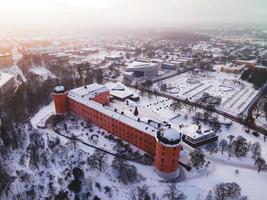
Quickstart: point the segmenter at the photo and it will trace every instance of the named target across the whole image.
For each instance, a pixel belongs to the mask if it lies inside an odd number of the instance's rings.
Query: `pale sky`
[[[181,25],[204,23],[242,23],[251,24],[258,23],[267,25],[267,0],[0,0],[0,32],[6,30],[51,30],[86,29],[86,30],[109,27],[131,28],[156,27],[175,27]]]

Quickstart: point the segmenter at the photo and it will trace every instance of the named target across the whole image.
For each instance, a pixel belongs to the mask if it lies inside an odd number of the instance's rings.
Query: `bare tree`
[[[239,199],[241,196],[241,190],[240,186],[236,183],[232,182],[234,183],[221,183],[216,185],[214,189],[214,192],[215,198],[217,200],[236,199]]]
[[[228,135],[227,137],[229,140],[229,148],[231,148],[232,142],[235,136],[233,135]]]
[[[215,140],[215,142],[213,142],[209,144],[208,145],[210,151],[210,155],[212,155],[213,152],[216,148],[217,150],[218,144]]]
[[[0,181],[0,195],[4,192],[6,195],[7,197],[8,193],[9,187],[12,181],[12,179],[6,172],[2,166],[0,166],[0,178],[1,176]]]
[[[222,139],[219,144],[219,146],[221,147],[221,151],[222,155],[223,153],[226,147],[227,149],[228,145],[228,142],[224,139]]]
[[[106,166],[106,161],[107,157],[105,152],[99,150],[95,150],[94,154],[90,156],[87,160],[88,165],[92,168],[98,169],[99,171],[103,171],[103,170]]]
[[[112,167],[114,171],[115,171],[117,176],[119,180],[120,181],[125,184],[131,183],[135,181],[137,177],[137,170],[135,166],[131,165],[130,165],[124,160],[117,157],[115,157],[112,163]]]
[[[199,168],[201,165],[202,167],[205,161],[205,156],[203,152],[199,149],[195,149],[194,151],[190,153],[191,159],[190,159],[192,164],[194,167]]]
[[[205,199],[206,200],[213,200],[212,192],[211,189],[208,193],[208,194]]]
[[[258,167],[258,172],[260,172],[262,168],[265,164],[266,162],[262,157],[258,157],[255,161],[255,163]]]
[[[248,145],[247,141],[244,137],[240,136],[238,136],[232,143],[231,147],[233,151],[233,152],[236,156],[237,157],[242,157],[246,156],[246,152],[247,153],[249,149],[248,150]]]
[[[141,186],[138,186],[131,191],[131,195],[133,200],[150,200],[150,196],[149,194],[148,187],[145,185]]]
[[[32,143],[27,147],[27,150],[30,155],[30,159],[29,163],[35,166],[38,171],[39,171],[39,167],[38,165],[40,161],[40,157],[39,146],[36,145]]]
[[[250,148],[252,152],[253,156],[252,157],[253,159],[257,159],[255,158],[261,155],[261,147],[259,142],[256,142],[252,144]]]
[[[72,132],[72,134],[70,138],[70,144],[72,144],[74,148],[75,150],[77,146],[78,137],[77,139],[77,135],[76,137]]]
[[[175,185],[176,184],[170,184],[168,190],[163,194],[163,198],[169,200],[184,200],[186,199],[186,195],[182,192],[177,189]]]

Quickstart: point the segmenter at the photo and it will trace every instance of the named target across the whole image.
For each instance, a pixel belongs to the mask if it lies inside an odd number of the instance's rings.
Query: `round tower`
[[[64,114],[68,112],[67,96],[68,92],[65,90],[64,86],[56,86],[53,91],[53,97],[55,106],[55,110],[57,114]]]
[[[164,129],[166,128],[162,128],[157,132],[156,141],[157,139],[155,154],[155,169],[159,176],[166,179],[171,179],[176,178],[179,174],[178,168],[179,166],[180,145],[181,143],[181,133],[174,129],[170,128]]]

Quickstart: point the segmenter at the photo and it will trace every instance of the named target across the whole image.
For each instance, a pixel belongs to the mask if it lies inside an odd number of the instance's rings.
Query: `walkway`
[[[224,111],[214,108],[211,111],[219,114],[233,121],[235,121],[249,128],[262,134],[267,136],[267,131],[265,128],[261,127],[258,126],[253,123],[249,123],[248,124],[247,119],[243,119],[242,116],[236,116]],[[209,110],[209,107],[206,105],[201,104],[196,102],[189,101],[188,99],[183,99],[169,94],[163,93],[156,91],[143,87],[136,88],[144,91],[147,92],[170,99],[181,102],[188,105],[206,110]]]

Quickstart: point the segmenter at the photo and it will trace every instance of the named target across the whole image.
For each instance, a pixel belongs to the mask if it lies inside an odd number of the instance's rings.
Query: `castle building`
[[[91,122],[110,133],[135,146],[154,157],[154,162],[155,170],[159,175],[161,177],[168,179],[176,178],[179,174],[179,159],[181,140],[181,136],[180,132],[174,129],[169,125],[152,121],[145,122],[136,116],[136,118],[127,116],[122,112],[120,112],[116,109],[109,107],[110,99],[109,89],[103,85],[95,84],[85,86],[66,91],[63,86],[56,86],[53,93],[55,108],[57,114],[64,114],[69,113]]]

